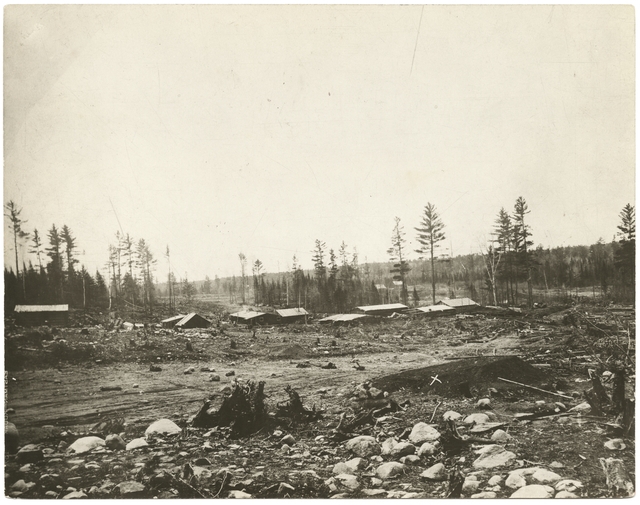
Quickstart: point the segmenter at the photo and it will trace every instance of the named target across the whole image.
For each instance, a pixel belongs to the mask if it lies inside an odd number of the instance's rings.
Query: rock
[[[548,484],[552,485],[556,483],[561,480],[561,476],[551,471],[544,469],[540,469],[531,475],[533,480],[540,484]]]
[[[452,420],[454,421],[460,419],[463,415],[459,413],[454,411],[448,411],[443,414],[443,420],[446,421]]]
[[[391,452],[393,448],[398,442],[396,439],[391,437],[392,438],[388,438],[382,443],[381,450],[381,454],[384,455],[389,455]]]
[[[148,447],[149,445],[144,437],[131,440],[126,446],[125,449],[128,451],[144,447]]]
[[[394,458],[398,458],[414,454],[416,450],[415,446],[413,444],[406,442],[400,442],[393,447],[389,455]]]
[[[583,487],[583,485],[580,481],[568,479],[564,479],[556,483],[554,487],[556,491],[567,491],[572,492]]]
[[[162,370],[163,369],[159,366],[152,364],[150,366],[150,371],[153,372],[161,372]]]
[[[491,437],[491,440],[497,442],[503,442],[503,443],[508,441],[513,437],[501,429],[499,429],[495,431]]]
[[[506,486],[512,489],[518,489],[527,485],[526,481],[525,476],[533,474],[541,468],[538,467],[519,469],[510,472],[505,482]]]
[[[57,498],[58,495],[59,494],[54,491],[50,490],[45,493],[45,496],[52,498]]]
[[[282,445],[286,444],[290,446],[294,445],[296,442],[295,438],[291,435],[290,434],[285,436],[280,440],[280,444]]]
[[[590,411],[591,407],[588,402],[584,402],[582,403],[577,405],[569,410],[569,412],[579,412],[586,413]]]
[[[417,465],[421,461],[419,456],[412,454],[400,458],[400,463],[407,465]]]
[[[230,377],[230,376],[234,376],[235,375],[235,371],[230,371],[226,373],[225,372],[225,376]]]
[[[442,463],[437,463],[424,471],[419,475],[422,477],[429,480],[437,481],[441,481],[447,479],[447,473],[445,468]]]
[[[237,490],[233,490],[229,492],[228,498],[237,499],[251,499],[252,495],[249,494],[242,491]]]
[[[18,450],[19,444],[19,433],[15,425],[10,422],[5,422],[5,451],[11,454],[15,454]]]
[[[363,489],[362,494],[366,496],[373,497],[383,495],[387,492],[383,489]]]
[[[278,495],[284,495],[289,494],[295,491],[295,487],[294,487],[287,483],[283,482],[281,482],[278,488]]]
[[[384,391],[374,387],[370,387],[369,390],[369,394],[372,399],[379,399],[384,397]]]
[[[345,473],[341,474],[335,476],[335,481],[340,485],[349,489],[353,491],[358,489],[361,486],[356,476],[351,474]]]
[[[346,449],[361,457],[368,457],[373,455],[380,454],[381,449],[375,438],[370,436],[362,435],[349,440],[346,445]]]
[[[34,484],[35,485],[33,482],[31,486],[30,486],[22,479],[21,479],[17,481],[9,488],[13,491],[27,492]]]
[[[503,481],[503,477],[499,475],[494,475],[488,480],[488,484],[489,486],[493,486],[500,485]]]
[[[616,438],[618,439],[612,439],[604,443],[605,448],[609,449],[610,450],[624,450],[626,447],[622,439]]]
[[[71,444],[67,450],[69,452],[73,452],[77,454],[85,453],[99,447],[105,447],[105,440],[95,436],[90,436],[77,439],[73,444]]]
[[[199,486],[206,486],[213,478],[213,474],[210,470],[200,466],[194,465],[192,467],[194,478]]]
[[[216,373],[210,374],[209,381],[216,382],[220,381],[221,379],[220,375]]]
[[[376,474],[380,479],[385,480],[389,479],[404,472],[405,467],[403,464],[396,462],[390,462],[381,464],[376,470]]]
[[[490,419],[488,415],[483,413],[474,413],[464,418],[463,423],[466,424],[485,424],[490,422]]]
[[[115,434],[111,434],[106,437],[105,442],[106,447],[112,450],[119,450],[126,449],[127,444],[124,441],[119,435]]]
[[[470,478],[466,478],[464,482],[462,488],[462,492],[466,494],[472,494],[476,492],[480,486],[480,482],[477,480],[471,480]]]
[[[476,404],[476,408],[484,409],[488,409],[491,408],[491,403],[489,398],[482,398],[481,400],[480,398]]]
[[[533,484],[531,485],[527,485],[515,491],[509,498],[537,499],[541,499],[552,498],[555,492],[553,488],[549,486],[538,484]]]
[[[408,438],[412,443],[417,444],[422,444],[425,442],[432,442],[440,438],[441,434],[434,428],[423,422],[415,424]]]
[[[562,498],[566,499],[573,498],[579,498],[579,496],[571,492],[567,491],[559,491],[555,496],[555,498]]]
[[[340,462],[334,466],[333,471],[334,474],[353,474],[357,471],[366,468],[367,464],[366,460],[362,458],[354,458],[346,462]]]
[[[565,465],[559,462],[555,461],[554,461],[548,465],[552,468],[560,469],[565,468]]]
[[[433,443],[429,442],[424,442],[420,447],[417,453],[419,457],[431,456],[437,453],[438,452],[437,445]]]
[[[503,466],[516,459],[516,455],[510,451],[506,451],[502,446],[496,445],[487,445],[484,449],[480,457],[473,462],[473,467],[480,469],[480,468],[489,469]]]
[[[192,366],[184,370],[183,374],[193,374],[195,371],[195,367]]]
[[[42,449],[40,445],[32,444],[28,444],[21,448],[18,452],[16,457],[19,463],[32,463],[37,462],[43,459],[44,455]]]
[[[160,419],[152,424],[147,428],[144,435],[148,438],[155,435],[175,435],[181,433],[181,428],[177,426],[174,422],[168,419]]]
[[[18,472],[23,473],[29,473],[33,468],[31,463],[28,463],[19,468]]]
[[[132,498],[140,496],[145,490],[145,486],[143,484],[136,481],[125,481],[117,485],[114,489],[114,491],[118,492],[120,496],[128,498]]]
[[[486,491],[471,495],[471,498],[476,499],[495,499],[497,496],[495,492],[489,491]]]
[[[61,499],[82,499],[87,498],[87,496],[84,492],[80,491],[73,491],[68,494],[62,497],[64,498]]]

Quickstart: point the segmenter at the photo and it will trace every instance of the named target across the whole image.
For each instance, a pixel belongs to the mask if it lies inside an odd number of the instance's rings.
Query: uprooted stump
[[[219,409],[212,408],[209,400],[205,401],[202,407],[192,421],[192,426],[198,428],[211,428],[217,426],[226,426],[231,427],[231,438],[238,438],[250,435],[260,430],[265,424],[268,418],[268,413],[264,400],[265,396],[264,391],[265,382],[261,381],[257,384],[253,381],[248,381],[244,386],[236,382],[230,395],[225,396]]]
[[[281,419],[285,418],[293,421],[294,422],[311,422],[322,418],[322,410],[316,410],[315,405],[313,407],[311,411],[305,408],[299,395],[291,386],[286,386],[285,390],[289,396],[289,400],[285,402],[281,402],[277,404],[276,418]]]

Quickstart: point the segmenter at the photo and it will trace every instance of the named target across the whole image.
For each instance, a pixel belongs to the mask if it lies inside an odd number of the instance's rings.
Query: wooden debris
[[[614,494],[614,496],[632,496],[634,493],[634,486],[627,472],[624,464],[622,460],[613,458],[600,458],[599,460],[606,477],[606,483],[608,487]]]
[[[566,395],[549,391],[544,390],[536,387],[510,380],[499,377],[498,376],[498,380],[510,383],[531,389],[538,391],[555,396],[573,400],[573,397]]]

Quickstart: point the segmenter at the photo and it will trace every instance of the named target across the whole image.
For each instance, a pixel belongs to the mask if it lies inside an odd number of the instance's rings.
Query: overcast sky
[[[635,67],[634,12],[631,6],[159,6],[13,6],[4,10],[4,198],[22,207],[27,229],[37,228],[44,236],[52,224],[70,226],[84,255],[80,259],[92,272],[106,264],[108,245],[120,229],[148,242],[159,261],[156,276],[166,279],[165,246],[170,246],[174,271],[193,280],[239,273],[238,252],[259,260],[272,272],[290,267],[294,253],[307,269],[316,237],[337,251],[342,241],[357,248],[361,261],[386,261],[395,215],[404,223],[410,250],[417,248],[414,230],[428,201],[436,205],[446,226],[447,244],[455,255],[478,251],[502,206],[511,212],[517,196],[527,199],[534,243],[546,246],[586,244],[613,238],[623,205],[635,202]],[[13,265],[13,249],[5,231],[5,264]]]

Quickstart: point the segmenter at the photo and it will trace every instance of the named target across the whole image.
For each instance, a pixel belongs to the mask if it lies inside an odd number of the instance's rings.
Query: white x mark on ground
[[[431,376],[432,382],[431,381],[430,386],[432,386],[436,381],[440,383],[442,383],[442,381],[438,378],[438,374],[435,375],[437,376]]]

